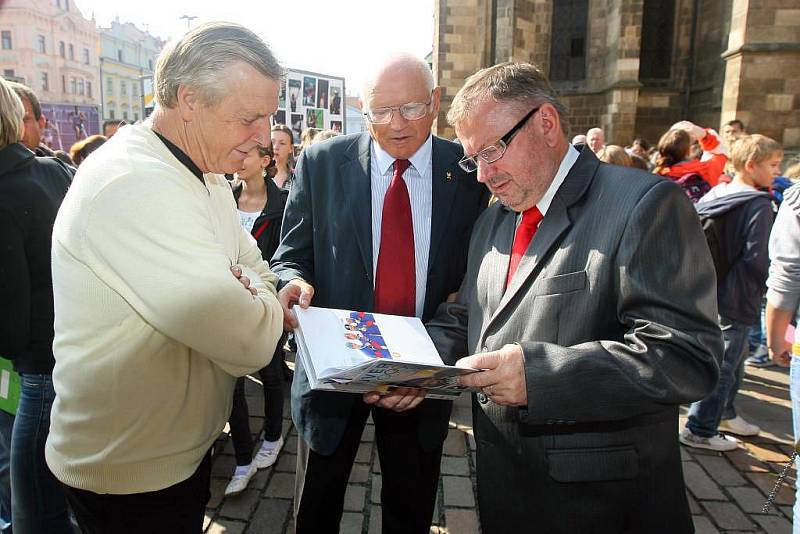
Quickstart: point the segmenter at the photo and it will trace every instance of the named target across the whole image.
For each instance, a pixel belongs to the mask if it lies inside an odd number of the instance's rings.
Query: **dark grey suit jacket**
[[[284,215],[281,243],[271,262],[272,269],[280,278],[280,288],[293,278],[302,278],[315,287],[313,306],[368,311],[373,311],[373,264],[371,216],[370,135],[363,133],[337,137],[306,149],[298,162],[295,178]],[[489,195],[485,187],[460,169],[457,163],[464,153],[459,145],[434,136],[432,148],[432,203],[431,238],[423,321],[429,318],[450,293],[457,291],[464,275],[469,238],[474,223],[487,204]],[[324,455],[332,453],[340,441],[351,405],[360,395],[311,391],[304,369],[298,364],[292,388],[292,412],[295,425],[313,450]],[[427,449],[438,446],[446,436],[450,402],[425,400],[418,409],[429,423],[419,426],[420,443]]]
[[[519,342],[524,352],[528,407],[501,407],[479,394],[475,422],[480,458],[481,441],[516,457],[530,469],[528,490],[541,495],[546,517],[577,502],[586,502],[593,481],[633,480],[643,490],[632,497],[630,509],[617,514],[642,528],[631,532],[659,532],[669,524],[672,532],[683,532],[691,524],[685,500],[677,438],[677,405],[701,399],[714,387],[723,347],[716,319],[715,276],[708,248],[692,205],[676,185],[648,173],[601,163],[585,147],[558,191],[507,291],[504,286],[517,215],[498,203],[490,207],[477,222],[471,239],[467,272],[456,304],[442,306],[428,328],[445,361]],[[610,496],[600,494],[588,499],[596,510],[620,505]],[[599,516],[579,505],[569,513],[589,521]],[[560,532],[566,521],[557,521],[548,532]],[[549,525],[545,516],[536,525]]]

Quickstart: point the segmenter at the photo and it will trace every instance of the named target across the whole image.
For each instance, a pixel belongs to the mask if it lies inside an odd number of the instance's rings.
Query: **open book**
[[[300,326],[295,331],[297,354],[306,372],[312,389],[362,393],[370,391],[389,392],[398,387],[416,387],[428,390],[427,398],[452,399],[468,389],[458,385],[458,376],[479,370],[448,366],[443,363],[419,318],[353,311],[312,307],[305,309],[293,306]]]

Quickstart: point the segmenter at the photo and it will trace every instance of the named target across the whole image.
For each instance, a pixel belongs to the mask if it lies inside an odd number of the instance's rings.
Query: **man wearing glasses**
[[[472,400],[477,453],[478,499],[482,533],[532,532],[563,533],[691,533],[693,529],[685,494],[677,436],[678,406],[704,397],[714,386],[723,343],[716,322],[714,268],[692,204],[676,185],[644,172],[600,163],[587,146],[580,153],[568,143],[568,113],[539,69],[531,64],[505,63],[475,73],[455,97],[448,115],[468,155],[459,163],[498,198],[476,224],[470,244],[467,271],[455,303],[444,304],[427,328],[445,361],[486,371],[462,378],[462,384],[482,389]]]
[[[432,123],[438,114],[440,93],[425,62],[411,56],[397,56],[384,63],[364,89],[361,102],[369,132],[338,137],[306,149],[300,158],[284,218],[281,243],[271,263],[280,280],[280,299],[285,308],[287,328],[297,324],[288,306],[296,304],[413,316],[428,320],[439,305],[458,289],[464,274],[468,241],[474,222],[488,203],[488,190],[457,166],[463,152],[460,146],[430,134]],[[450,402],[423,400],[425,391],[407,388],[387,396],[311,391],[303,367],[298,363],[292,389],[292,416],[301,438],[299,446],[295,506],[297,533],[338,532],[347,484],[366,420],[372,414],[382,476],[382,529],[384,533],[429,533],[434,507],[442,445],[448,429]]]

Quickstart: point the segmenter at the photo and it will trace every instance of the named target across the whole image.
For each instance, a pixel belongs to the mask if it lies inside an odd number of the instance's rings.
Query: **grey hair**
[[[17,143],[22,139],[23,133],[25,109],[21,99],[4,78],[0,77],[0,149],[12,144]]]
[[[212,106],[218,103],[224,95],[226,78],[219,73],[234,62],[245,62],[269,79],[278,81],[283,77],[284,71],[266,43],[253,32],[241,25],[228,22],[210,22],[198,26],[170,45],[159,55],[154,74],[154,83],[156,90],[155,100],[161,107],[172,108],[177,104],[177,96],[179,85],[190,86],[199,90],[204,104]]]
[[[549,103],[555,108],[559,116],[562,131],[566,137],[569,130],[568,108],[558,99],[557,94],[544,74],[538,66],[530,63],[505,62],[481,70],[470,76],[454,98],[447,115],[447,120],[455,128],[469,118],[469,114],[476,104],[489,100],[500,103],[523,104],[527,105]]]
[[[429,93],[433,91],[435,87],[435,83],[432,72],[428,64],[422,59],[412,54],[404,53],[396,53],[387,57],[380,63],[380,67],[364,83],[362,87],[362,102],[366,107],[369,95],[374,87],[377,79],[384,70],[390,65],[403,64],[416,68],[421,75],[427,87]]]

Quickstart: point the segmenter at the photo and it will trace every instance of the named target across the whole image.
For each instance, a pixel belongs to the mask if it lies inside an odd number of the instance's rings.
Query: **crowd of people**
[[[229,422],[236,466],[224,494],[241,494],[257,471],[274,464],[283,445],[284,346],[297,321],[290,308],[316,306],[420,317],[445,363],[483,370],[460,378],[471,390],[477,457],[478,506],[483,533],[541,532],[692,533],[678,444],[727,452],[761,429],[736,413],[734,402],[751,349],[753,365],[792,365],[793,406],[800,408],[800,343],[788,338],[800,301],[800,187],[790,185],[798,164],[781,173],[783,147],[731,120],[719,133],[684,120],[676,123],[653,145],[638,137],[627,147],[610,144],[599,126],[569,140],[570,114],[537,65],[506,61],[468,77],[446,113],[458,143],[430,134],[442,96],[424,59],[395,55],[375,67],[360,97],[368,131],[351,135],[309,130],[296,153],[292,128],[272,123],[283,69],[266,43],[246,28],[228,22],[195,27],[163,51],[155,68],[156,108],[149,120],[129,126],[116,121],[72,147],[70,159],[43,150],[41,106],[30,88],[0,79],[0,268],[3,272],[0,350],[20,375],[21,393],[16,415],[0,411],[0,527],[24,533],[98,532],[198,532],[208,500],[214,441]],[[420,387],[358,394],[312,390],[301,361],[291,377],[291,415],[299,436],[293,519],[296,533],[338,532],[351,470],[367,419],[372,416],[382,475],[381,506],[383,533],[428,533],[452,403],[428,398]],[[264,390],[264,424],[254,441],[244,389],[246,375],[258,376]],[[677,429],[681,404],[691,405],[686,427]],[[795,408],[795,432],[800,431],[800,410]]]

